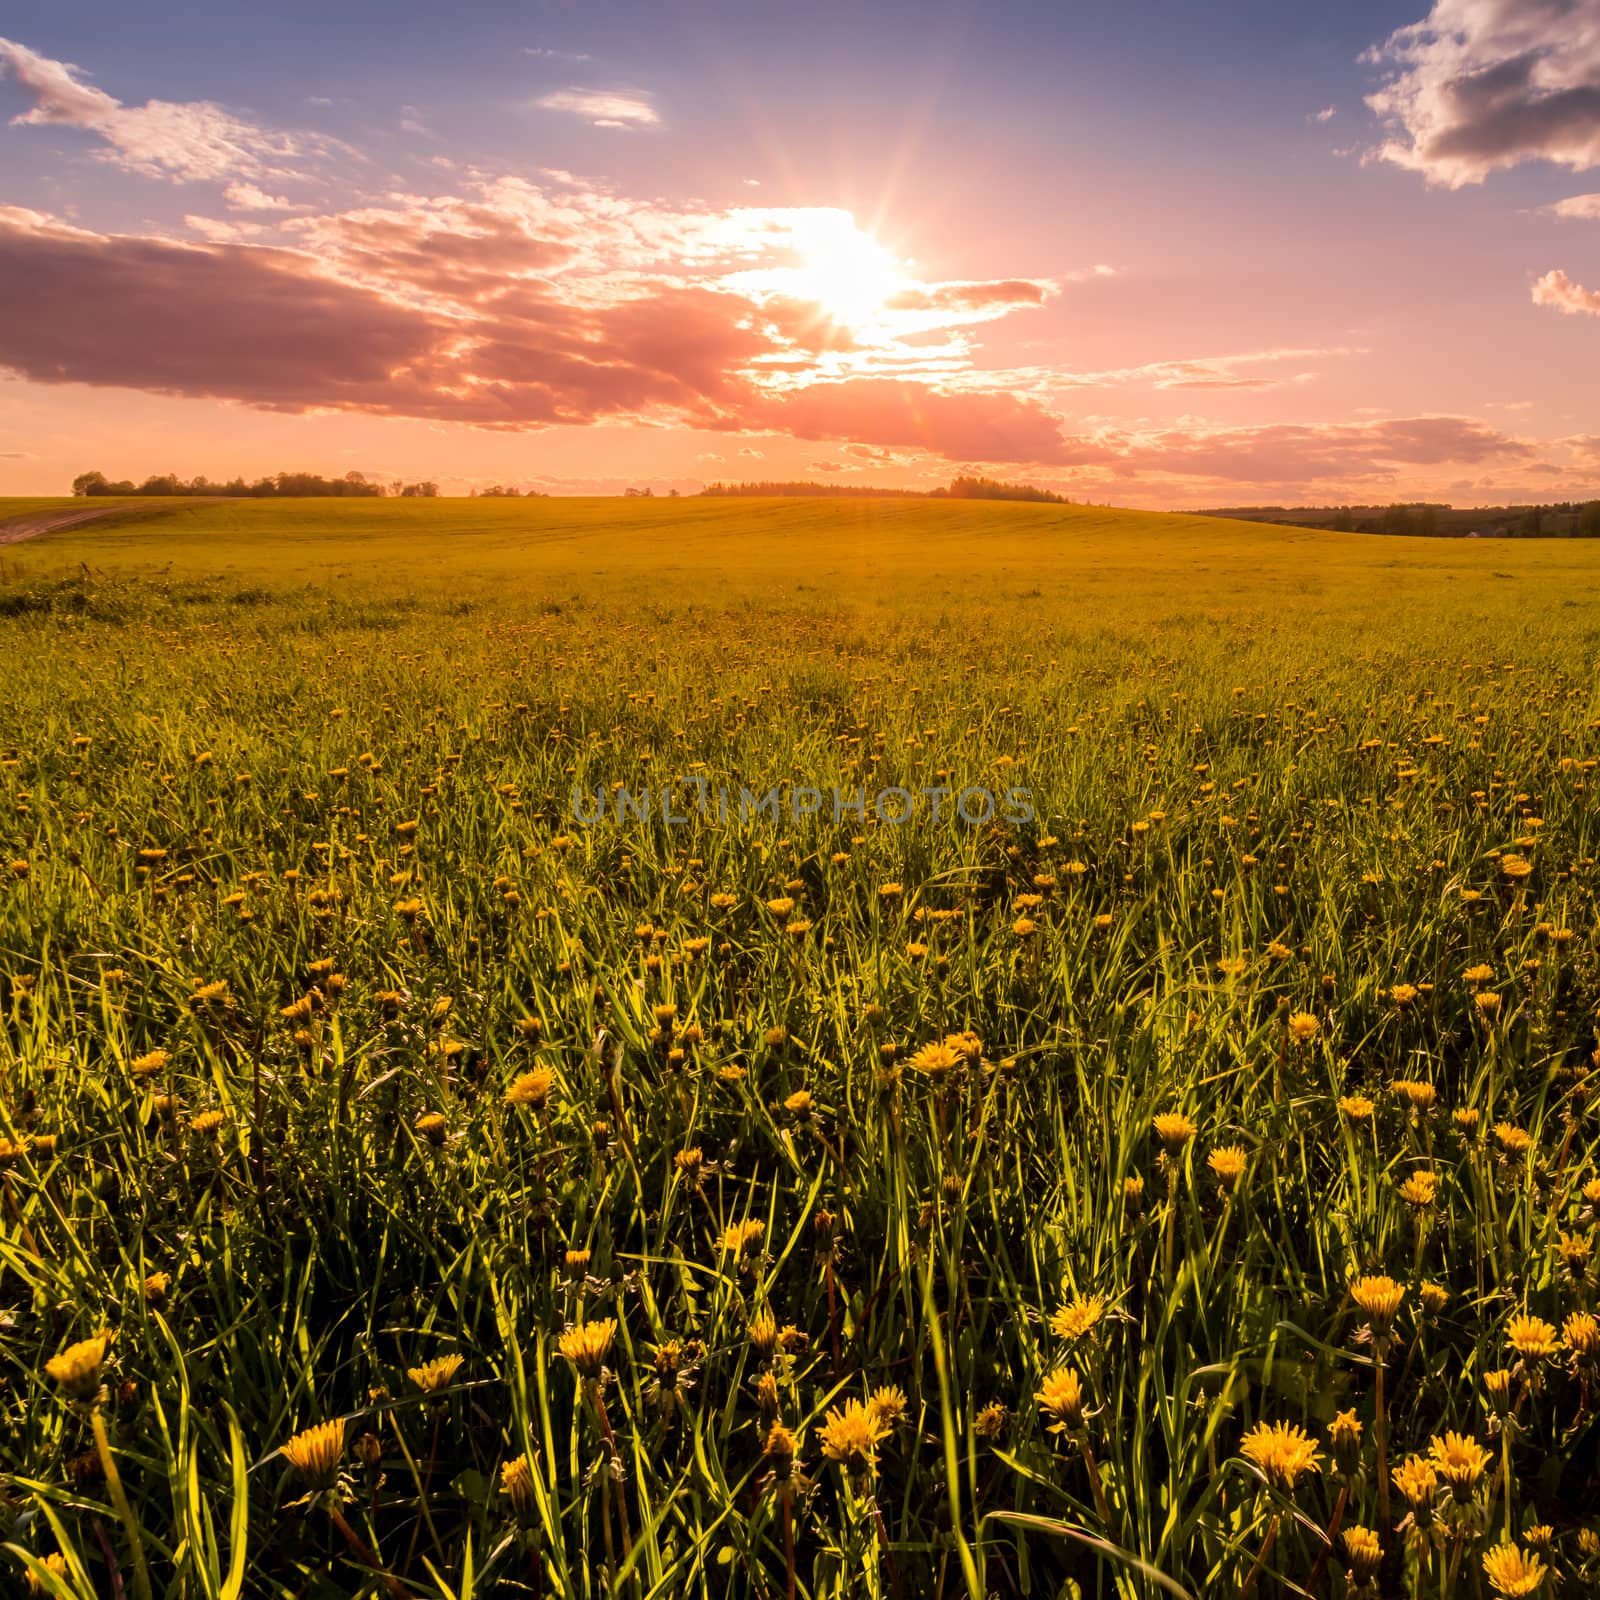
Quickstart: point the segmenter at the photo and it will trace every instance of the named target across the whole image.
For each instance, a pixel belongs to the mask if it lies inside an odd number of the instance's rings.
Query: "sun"
[[[875,322],[893,296],[908,282],[893,254],[859,227],[849,212],[838,210],[817,210],[796,219],[791,240],[801,262],[789,275],[794,294],[817,304],[834,321],[859,331]]]

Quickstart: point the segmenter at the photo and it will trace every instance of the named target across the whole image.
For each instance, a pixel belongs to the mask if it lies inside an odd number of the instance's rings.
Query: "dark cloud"
[[[1383,158],[1422,172],[1429,180],[1453,187],[1481,181],[1492,171],[1542,159],[1580,171],[1600,165],[1600,0],[1437,0],[1427,18],[1395,33],[1367,59],[1390,68],[1390,77],[1368,103],[1391,125],[1392,136],[1379,153]]]

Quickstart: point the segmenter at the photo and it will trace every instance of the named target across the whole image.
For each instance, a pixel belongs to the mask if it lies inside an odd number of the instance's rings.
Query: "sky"
[[[1102,503],[1177,508],[1434,500],[1471,505],[1600,497],[1600,0],[1118,1],[902,0],[511,0],[112,4],[110,0],[7,0],[0,35],[0,494],[62,494],[80,472],[254,477],[284,469],[438,482],[445,494],[504,484],[551,493],[690,492],[708,481],[811,478],[848,485],[927,487],[974,470]]]

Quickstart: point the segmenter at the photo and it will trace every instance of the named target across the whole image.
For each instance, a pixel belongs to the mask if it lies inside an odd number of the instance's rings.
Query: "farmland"
[[[0,550],[0,1530],[11,1575],[56,1596],[324,1596],[1517,1595],[1600,1585],[1597,1101],[1600,548],[1395,539],[1076,507],[952,500],[371,501],[158,505]],[[1031,817],[883,816],[874,795],[1026,789]],[[699,808],[696,784],[778,800],[769,810]],[[614,799],[676,785],[678,821]]]

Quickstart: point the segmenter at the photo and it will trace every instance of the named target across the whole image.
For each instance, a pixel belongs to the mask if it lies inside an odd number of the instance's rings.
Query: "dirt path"
[[[31,513],[0,522],[0,546],[23,542],[57,531],[120,514],[136,513],[144,509],[151,511],[172,509],[175,505],[194,503],[189,499],[174,500],[164,498],[142,507],[138,500],[116,499],[107,504]]]

